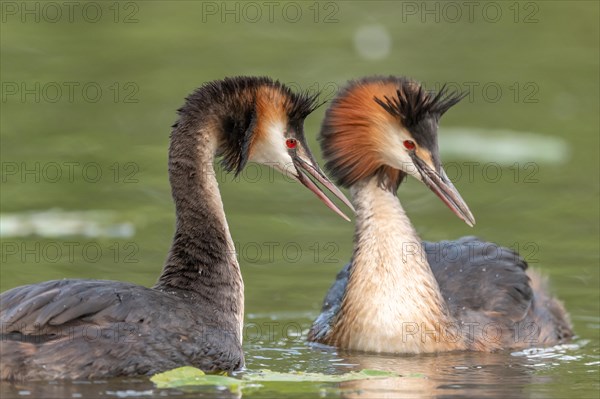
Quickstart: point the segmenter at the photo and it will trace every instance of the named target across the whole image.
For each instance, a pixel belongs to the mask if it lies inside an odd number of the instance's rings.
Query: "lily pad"
[[[252,372],[244,375],[243,379],[248,381],[257,382],[333,382],[331,383],[357,380],[379,378],[383,378],[400,377],[395,373],[385,371],[365,369],[358,372],[350,372],[339,375],[333,375],[318,373],[299,372],[287,373],[274,372],[269,370],[260,370],[257,372]]]
[[[233,391],[235,391],[244,381],[223,375],[206,374],[201,370],[193,367],[185,366],[154,375],[149,379],[159,388],[170,388],[186,386],[191,386],[208,385],[212,386],[225,387]]]
[[[191,367],[182,367],[162,373],[157,374],[151,377],[151,381],[159,388],[168,388],[192,386],[207,386],[223,387],[228,389],[233,392],[246,388],[255,390],[258,387],[270,383],[292,382],[299,383],[313,382],[320,383],[335,383],[354,380],[389,378],[400,377],[396,373],[378,370],[373,370],[365,369],[357,372],[353,372],[337,375],[331,375],[319,373],[313,373],[297,372],[287,373],[275,372],[268,370],[251,371],[244,374],[241,379],[222,375],[218,375],[206,374],[201,370]]]

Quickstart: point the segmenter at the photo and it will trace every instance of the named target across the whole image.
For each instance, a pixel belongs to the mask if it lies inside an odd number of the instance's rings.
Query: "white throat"
[[[345,342],[349,348],[363,351],[417,353],[431,350],[435,337],[436,324],[451,322],[437,282],[430,268],[420,239],[403,209],[395,193],[379,186],[377,177],[357,183],[351,189],[352,200],[357,210],[357,216],[351,272],[340,315],[345,327],[338,324],[340,335],[335,338]]]

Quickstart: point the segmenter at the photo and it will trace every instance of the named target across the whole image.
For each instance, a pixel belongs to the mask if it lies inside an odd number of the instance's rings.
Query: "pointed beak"
[[[422,178],[423,183],[429,187],[458,217],[471,227],[475,225],[475,220],[469,208],[447,176],[444,170],[440,167],[439,173],[433,169],[423,160],[413,153],[411,157]]]
[[[350,220],[325,194],[306,174],[307,173],[330,191],[354,212],[355,210],[351,203],[339,189],[330,181],[316,164],[304,160],[299,156],[297,155],[292,158],[297,174],[293,176],[301,183],[315,194],[320,200],[324,202],[326,206],[343,218],[349,222]]]

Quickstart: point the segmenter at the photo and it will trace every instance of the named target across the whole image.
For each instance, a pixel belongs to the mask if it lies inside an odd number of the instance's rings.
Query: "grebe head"
[[[222,130],[234,134],[223,134],[218,151],[225,169],[238,174],[249,161],[270,166],[301,183],[314,193],[332,210],[347,220],[348,218],[325,194],[322,189],[312,181],[309,175],[329,190],[353,210],[351,203],[344,195],[326,176],[316,162],[307,144],[303,126],[305,118],[318,107],[318,94],[296,93],[281,83],[267,78],[241,78],[225,78],[220,89],[221,93],[228,92],[233,97],[229,102],[224,100],[225,106]],[[238,109],[230,113],[232,107]]]
[[[455,214],[472,227],[475,222],[474,217],[443,169],[439,156],[437,137],[438,124],[441,117],[448,109],[460,101],[465,95],[447,92],[443,87],[439,92],[427,91],[418,82],[402,77],[372,77],[351,82],[333,101],[326,114],[321,131],[320,140],[327,166],[340,185],[348,187],[363,179],[376,175],[384,187],[395,191],[405,176],[410,175],[427,185]]]

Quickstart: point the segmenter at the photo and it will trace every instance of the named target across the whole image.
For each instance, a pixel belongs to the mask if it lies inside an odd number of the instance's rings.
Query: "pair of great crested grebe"
[[[338,214],[344,215],[306,174],[322,184],[354,210],[347,198],[325,177],[308,148],[303,131],[304,120],[316,107],[316,97],[296,93],[270,78],[238,77],[207,83],[188,97],[170,136],[169,173],[177,217],[174,238],[160,278],[153,288],[115,281],[67,279],[14,288],[1,295],[1,379],[86,378],[152,374],[188,364],[209,371],[237,370],[243,366],[242,333],[244,310],[244,286],[214,174],[201,167],[221,156],[225,170],[239,173],[250,160],[291,173]],[[559,343],[572,337],[570,322],[561,304],[547,292],[543,279],[528,269],[525,261],[509,249],[496,247],[490,257],[490,244],[468,236],[452,242],[422,243],[395,194],[404,178],[410,175],[426,184],[457,215],[472,227],[475,218],[442,169],[437,142],[438,119],[462,97],[442,90],[436,93],[424,90],[419,83],[403,77],[372,77],[350,82],[331,103],[322,126],[320,140],[328,170],[342,187],[349,188],[357,217],[351,262],[340,272],[325,299],[323,309],[309,333],[308,340],[349,350],[402,354],[463,350],[486,351]],[[452,257],[440,253],[450,244],[454,250]]]

